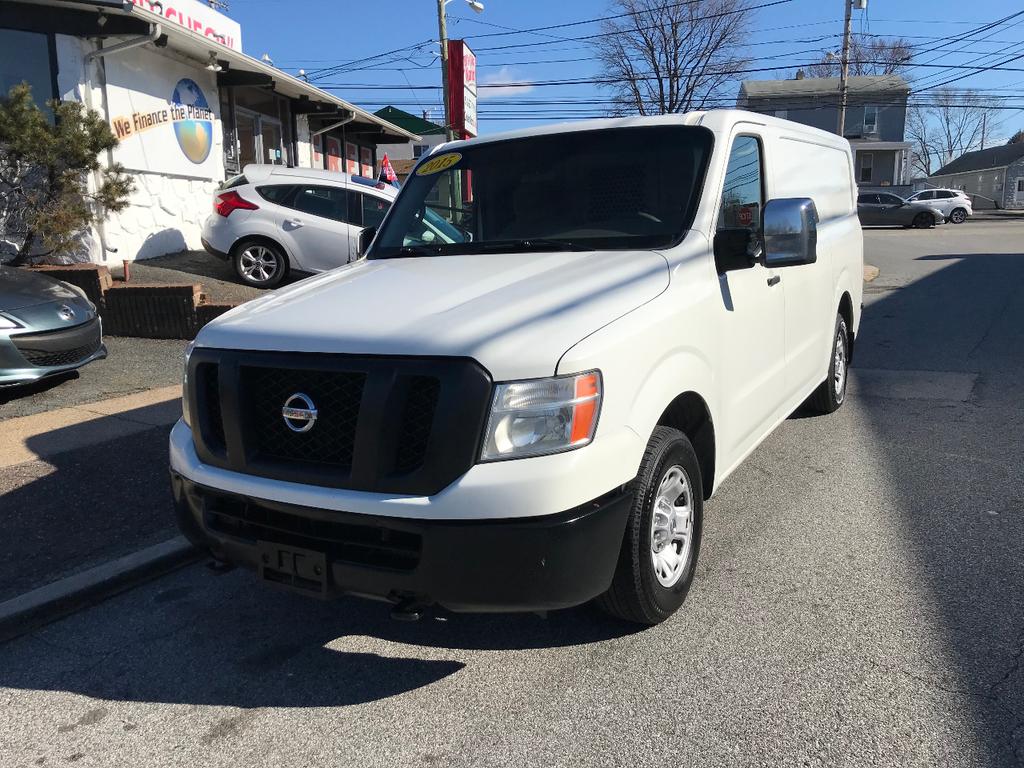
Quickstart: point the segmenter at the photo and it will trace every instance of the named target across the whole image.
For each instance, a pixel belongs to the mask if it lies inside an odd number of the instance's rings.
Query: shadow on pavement
[[[559,612],[546,619],[532,615],[435,615],[412,624],[392,621],[386,604],[353,599],[324,602],[262,586],[247,572],[219,573],[197,566],[91,610],[84,631],[81,613],[74,639],[65,637],[58,624],[42,631],[42,645],[25,638],[0,649],[0,687],[66,691],[106,700],[256,707],[326,707],[369,703],[435,683],[461,670],[466,664],[450,658],[450,649],[491,651],[546,648],[588,643],[637,631],[588,608]],[[346,650],[351,637],[361,651]],[[41,647],[46,647],[45,664],[39,664]],[[366,653],[367,637],[377,651]],[[22,652],[33,659],[18,660]]]
[[[979,373],[978,382],[967,402],[874,398],[864,400],[893,487],[900,493],[899,509],[876,514],[891,515],[917,566],[907,579],[929,597],[918,618],[933,622],[932,631],[945,639],[947,660],[922,660],[923,667],[935,662],[938,676],[950,678],[946,690],[973,712],[973,728],[987,765],[1003,767],[1024,762],[1024,669],[1020,668],[1024,644],[1024,515],[1024,414],[1020,381],[1024,372],[1024,253],[932,255],[920,260],[948,262],[946,266],[917,281],[882,295],[865,308],[855,367],[924,372],[946,371]]]
[[[123,414],[124,418],[102,418],[69,426],[26,439],[28,449],[46,458],[0,470],[0,529],[4,532],[0,553],[0,602],[101,562],[106,562],[178,534],[170,512],[172,500],[167,473],[167,440],[170,427],[157,425],[168,420],[167,413],[179,406],[174,402],[146,406]]]

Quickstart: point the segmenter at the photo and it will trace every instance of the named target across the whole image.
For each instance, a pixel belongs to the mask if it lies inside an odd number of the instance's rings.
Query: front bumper
[[[581,604],[608,590],[615,569],[630,505],[630,495],[619,490],[559,514],[486,520],[433,520],[374,516],[306,507],[244,496],[198,485],[172,470],[171,478],[178,524],[191,542],[230,562],[256,569],[265,580],[322,596],[350,594],[396,602],[409,601],[425,605],[436,604],[457,612],[509,612],[557,609]]]
[[[102,321],[97,315],[86,322],[70,328],[35,332],[25,330],[0,338],[0,386],[5,386],[30,383],[77,369],[93,361],[106,358],[108,353],[102,339]]]

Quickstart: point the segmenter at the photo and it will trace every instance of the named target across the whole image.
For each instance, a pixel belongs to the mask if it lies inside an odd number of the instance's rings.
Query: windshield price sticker
[[[431,175],[447,170],[455,165],[462,159],[462,155],[457,152],[450,152],[438,156],[429,160],[417,169],[416,175],[420,176]]]

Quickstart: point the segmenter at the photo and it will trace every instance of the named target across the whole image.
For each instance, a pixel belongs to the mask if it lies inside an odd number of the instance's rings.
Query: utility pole
[[[983,112],[981,128],[981,144],[980,148],[981,150],[985,149],[986,133],[987,112]]]
[[[851,17],[853,0],[843,0],[845,7],[844,34],[841,56],[840,99],[838,118],[838,127],[837,132],[840,137],[844,137],[848,92],[848,82],[849,60],[851,41]]]
[[[451,124],[450,103],[448,75],[448,42],[447,38],[445,0],[438,0],[438,21],[441,52],[440,58],[442,71],[443,99],[444,109],[444,124],[446,140],[451,142],[454,137]]]

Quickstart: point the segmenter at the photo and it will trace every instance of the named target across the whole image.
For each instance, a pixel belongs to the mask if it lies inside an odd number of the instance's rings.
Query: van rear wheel
[[[848,381],[850,350],[849,332],[846,321],[841,314],[837,314],[833,339],[833,347],[827,376],[811,396],[805,404],[812,410],[823,415],[836,411],[844,403]]]
[[[597,599],[598,605],[613,616],[638,624],[653,625],[665,620],[681,606],[693,581],[701,540],[703,516],[703,495],[699,463],[690,441],[680,430],[657,426],[648,444],[637,476],[630,485],[632,503],[613,581],[608,591]]]

